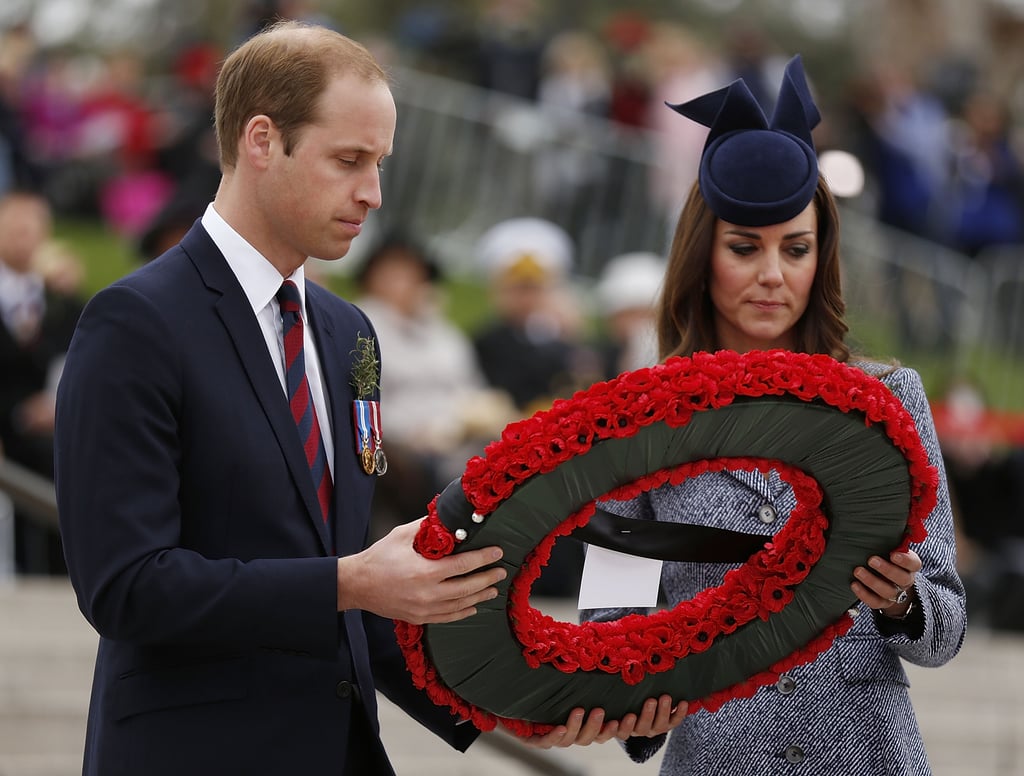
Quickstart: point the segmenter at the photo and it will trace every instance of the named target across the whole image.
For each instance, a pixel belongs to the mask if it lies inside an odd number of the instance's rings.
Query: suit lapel
[[[317,530],[324,553],[329,554],[331,543],[327,528],[323,522],[311,475],[287,401],[267,349],[267,345],[247,298],[220,252],[204,230],[195,226],[181,243],[209,288],[221,294],[213,306],[228,332],[252,387],[279,444],[295,485],[299,490],[309,519]]]
[[[339,555],[354,553],[363,549],[368,532],[368,515],[366,511],[375,478],[364,473],[356,461],[355,438],[352,410],[355,397],[351,382],[356,329],[352,324],[339,321],[333,313],[335,306],[326,303],[329,292],[311,283],[307,283],[306,305],[310,324],[314,331],[326,393],[330,396],[330,410],[334,444],[334,503],[336,548]],[[363,334],[370,334],[369,326],[365,324]]]

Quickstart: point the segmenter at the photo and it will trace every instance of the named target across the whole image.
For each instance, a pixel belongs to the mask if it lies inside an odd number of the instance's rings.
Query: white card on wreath
[[[593,545],[588,545],[581,580],[578,605],[580,609],[631,607],[652,607],[657,606],[662,565],[662,561],[618,552]]]

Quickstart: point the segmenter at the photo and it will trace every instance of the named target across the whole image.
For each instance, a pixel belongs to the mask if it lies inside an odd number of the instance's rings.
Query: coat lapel
[[[294,482],[306,507],[307,517],[313,524],[320,538],[323,551],[328,555],[332,542],[322,519],[316,492],[288,403],[268,352],[266,342],[246,296],[223,256],[205,231],[197,226],[191,230],[182,243],[208,288],[221,294],[213,305],[234,345],[246,374],[277,440]]]
[[[334,443],[334,502],[336,549],[339,555],[354,553],[364,548],[369,528],[368,506],[371,498],[375,476],[365,474],[356,460],[354,424],[352,414],[355,397],[351,382],[353,359],[358,323],[339,321],[335,313],[340,300],[334,299],[335,304],[328,304],[328,291],[307,281],[306,296],[307,312],[317,345],[325,391],[330,398],[329,402]],[[373,333],[364,319],[360,319],[363,336]]]

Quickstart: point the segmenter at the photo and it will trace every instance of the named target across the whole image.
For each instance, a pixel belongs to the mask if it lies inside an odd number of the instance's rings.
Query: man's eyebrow
[[[334,153],[350,153],[370,155],[374,156],[379,155],[386,157],[393,154],[393,148],[390,148],[381,154],[378,149],[362,145],[341,144],[334,148]]]

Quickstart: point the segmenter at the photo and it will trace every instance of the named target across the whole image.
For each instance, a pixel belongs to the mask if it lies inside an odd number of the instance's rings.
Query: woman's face
[[[818,252],[816,211],[812,201],[803,212],[787,222],[761,227],[745,227],[717,220],[712,251],[709,283],[718,347],[739,352],[777,348],[793,349],[795,345],[795,326],[806,309],[817,266]]]

